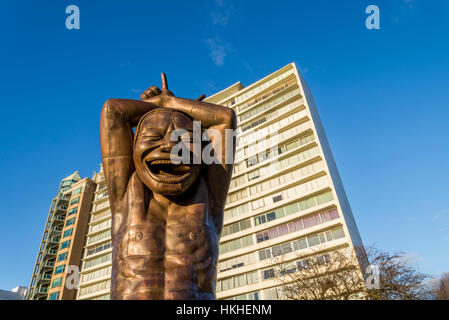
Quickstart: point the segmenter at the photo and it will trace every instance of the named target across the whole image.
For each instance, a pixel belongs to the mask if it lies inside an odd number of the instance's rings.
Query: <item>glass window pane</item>
[[[343,237],[345,236],[344,233],[343,229],[341,228],[335,230],[333,230],[332,233],[334,239],[344,238]]]
[[[279,236],[279,233],[277,228],[272,228],[274,229],[270,229],[269,232],[269,238],[272,239],[273,239]]]
[[[293,203],[295,204],[292,204],[286,207],[286,215],[288,215],[296,213],[299,211],[299,208],[297,203]]]
[[[282,255],[282,253],[281,246],[276,246],[272,248],[272,252],[274,258],[275,257]]]
[[[285,224],[283,225],[282,225],[278,227],[279,231],[279,236],[285,235],[288,234],[288,228],[286,224]]]
[[[334,209],[330,211],[329,214],[330,218],[333,219],[337,219],[338,217],[338,213],[337,209]]]
[[[310,237],[307,238],[307,239],[309,246],[310,247],[320,244],[318,235]]]
[[[276,219],[275,214],[275,212],[271,212],[267,214],[267,220],[268,222]]]
[[[282,244],[282,253],[284,254],[292,252],[292,247],[290,243],[284,243],[286,244]]]

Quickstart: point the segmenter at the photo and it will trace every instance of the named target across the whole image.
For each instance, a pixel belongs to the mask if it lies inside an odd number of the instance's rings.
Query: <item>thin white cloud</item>
[[[215,37],[215,39],[210,38],[205,40],[205,41],[209,46],[210,52],[210,56],[216,66],[222,66],[224,63],[224,59],[228,53],[229,51],[230,45],[225,43],[217,37]]]
[[[223,1],[221,0],[215,0],[216,8],[212,10],[210,14],[212,21],[213,25],[218,25],[224,27],[229,24],[230,20],[233,15],[233,11],[234,7],[233,5],[225,5]]]

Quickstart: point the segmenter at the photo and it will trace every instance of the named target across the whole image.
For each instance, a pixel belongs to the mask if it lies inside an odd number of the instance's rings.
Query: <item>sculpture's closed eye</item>
[[[147,138],[153,140],[159,140],[163,138],[163,137],[162,133],[159,132],[154,130],[150,130],[143,132],[141,135],[142,137]]]

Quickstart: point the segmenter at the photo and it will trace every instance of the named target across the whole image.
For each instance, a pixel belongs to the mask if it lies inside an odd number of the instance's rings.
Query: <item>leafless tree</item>
[[[441,277],[436,282],[433,288],[433,295],[436,300],[449,300],[449,273],[443,273]]]
[[[390,253],[381,251],[372,246],[367,248],[357,248],[353,250],[346,248],[323,253],[314,252],[307,255],[297,256],[295,260],[288,262],[276,260],[276,267],[273,274],[275,279],[281,283],[282,293],[285,299],[298,300],[354,299],[391,300],[412,300],[429,298],[429,291],[424,281],[430,277],[416,271],[407,260],[405,253]]]

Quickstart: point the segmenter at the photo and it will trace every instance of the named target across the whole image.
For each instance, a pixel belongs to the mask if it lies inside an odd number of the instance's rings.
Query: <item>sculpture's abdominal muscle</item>
[[[117,274],[116,281],[117,294],[113,295],[113,299],[215,299],[214,287],[219,237],[209,215],[208,204],[200,202],[185,206],[172,206],[167,214],[156,210],[149,210],[146,214],[139,211],[139,207],[134,205],[128,205],[128,218],[122,232],[115,235],[116,247],[116,258],[113,262],[113,273]],[[199,189],[205,188],[200,181]],[[136,183],[130,183],[131,188]]]

